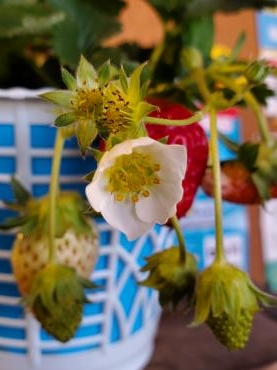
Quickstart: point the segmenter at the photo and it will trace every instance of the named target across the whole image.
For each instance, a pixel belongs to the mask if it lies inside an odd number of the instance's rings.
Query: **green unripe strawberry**
[[[172,247],[165,250],[154,254],[147,258],[147,264],[140,270],[149,272],[148,277],[143,281],[140,284],[157,290],[159,295],[159,301],[162,306],[168,304],[175,308],[182,299],[187,305],[190,305],[193,297],[196,277],[197,269],[197,263],[195,257],[191,254],[187,252],[184,262],[180,258],[180,252],[179,247]]]
[[[12,219],[8,219],[0,227],[4,229],[17,228],[17,236],[12,247],[11,259],[14,275],[26,306],[34,315],[46,331],[60,341],[65,342],[73,337],[82,319],[83,306],[87,301],[84,292],[86,288],[95,288],[94,284],[88,280],[98,256],[98,238],[95,226],[91,218],[84,214],[85,205],[80,195],[75,192],[60,192],[56,198],[54,215],[50,211],[50,199],[48,194],[40,198],[34,198],[22,187],[20,183],[13,179],[12,184],[15,196],[17,202],[6,204],[13,210],[17,211],[19,215]],[[53,216],[55,227],[52,234],[49,226],[53,225]]]
[[[218,340],[229,349],[240,349],[244,347],[248,340],[252,325],[254,314],[259,311],[261,305],[277,305],[277,299],[257,289],[251,281],[247,273],[234,266],[223,259],[215,262],[200,273],[197,280],[195,292],[195,315],[193,325],[198,325],[205,322],[211,329]]]
[[[236,350],[244,348],[248,340],[252,325],[254,314],[250,312],[242,309],[238,316],[236,321],[232,320],[224,311],[221,315],[215,317],[215,316],[210,315],[206,322],[219,342],[231,350]]]
[[[36,274],[30,292],[24,300],[25,305],[30,309],[46,331],[60,341],[65,342],[73,337],[82,319],[83,308],[83,304],[87,302],[84,291],[85,288],[95,288],[96,286],[90,281],[80,277],[73,268],[59,264],[53,263],[48,263],[43,269]]]

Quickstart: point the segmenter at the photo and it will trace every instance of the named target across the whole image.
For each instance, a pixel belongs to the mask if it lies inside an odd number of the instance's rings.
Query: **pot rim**
[[[11,87],[13,88],[0,89],[0,98],[11,99],[18,99],[16,100],[25,99],[35,99],[39,98],[39,95],[54,89],[52,88],[42,88],[32,89],[21,87]]]

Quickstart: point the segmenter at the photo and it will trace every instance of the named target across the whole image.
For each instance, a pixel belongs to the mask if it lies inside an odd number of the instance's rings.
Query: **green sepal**
[[[267,76],[269,72],[269,67],[267,66],[265,61],[260,60],[258,61],[254,61],[248,65],[245,71],[244,75],[249,82],[255,84],[260,84],[264,81]]]
[[[77,88],[77,82],[74,76],[66,69],[62,67],[61,70],[61,76],[64,83],[69,90],[73,90]]]
[[[0,226],[0,229],[7,230],[19,227],[20,233],[21,231],[24,235],[41,236],[47,235],[49,226],[49,196],[48,194],[40,198],[31,198],[26,204],[22,205],[15,203],[11,203],[10,209],[20,213],[14,217],[6,218]],[[86,206],[86,203],[79,193],[71,191],[62,191],[57,198],[56,207],[56,218],[60,221],[56,223],[56,230],[55,237],[60,237],[69,229],[74,229],[76,233],[82,234],[91,232],[91,227],[88,219],[83,212]]]
[[[147,121],[147,115],[152,112],[155,111],[156,111],[156,106],[153,105],[144,101],[140,101],[137,106],[134,112],[134,115],[133,120],[138,123],[139,123],[142,121]]]
[[[98,131],[93,120],[89,119],[85,120],[80,121],[82,122],[78,122],[77,121],[75,130],[78,143],[81,154],[84,157],[88,148],[94,140],[96,137],[98,133]]]
[[[127,76],[123,67],[122,65],[119,72],[119,80],[122,88],[125,94],[129,93],[128,92],[128,81]]]
[[[258,311],[263,302],[261,295],[256,292],[253,288],[253,284],[250,279],[247,273],[235,266],[225,261],[215,262],[210,266],[202,271],[201,272],[198,277],[196,287],[196,304],[193,325],[198,325],[207,321],[209,317],[219,317],[223,314],[227,314],[228,320],[234,321],[235,323],[242,311],[251,313],[252,314]]]
[[[98,162],[100,161],[105,152],[102,151],[92,147],[88,147],[88,151],[93,155],[94,159]]]
[[[31,289],[30,294],[24,298],[23,302],[33,313],[44,329],[51,335],[61,342],[66,342],[74,336],[82,319],[83,305],[88,302],[85,293],[85,289],[95,289],[96,285],[88,280],[78,276],[73,268],[61,264],[49,263],[46,267],[38,272],[35,277]]]
[[[146,265],[140,269],[143,272],[150,272],[147,278],[139,283],[140,285],[149,287],[157,290],[159,295],[159,301],[162,306],[169,304],[174,310],[181,301],[182,301],[189,307],[192,303],[197,270],[197,266],[195,258],[192,254],[186,252],[186,258],[185,262],[180,261],[180,254],[179,247],[172,247],[170,248],[152,255],[146,259]]]
[[[96,83],[98,76],[97,72],[91,63],[89,63],[87,59],[82,55],[81,55],[78,66],[77,65],[76,75],[77,85],[80,86],[84,85],[89,88],[95,88],[97,84]]]
[[[56,118],[54,123],[56,127],[60,128],[65,127],[75,122],[76,120],[76,116],[74,112],[68,112],[60,115]]]
[[[94,170],[90,172],[85,175],[84,178],[85,181],[90,183],[92,181],[96,171]]]
[[[39,95],[42,99],[68,109],[72,109],[72,103],[70,103],[74,100],[75,94],[73,91],[65,90],[57,90],[55,91],[47,92]]]
[[[99,86],[103,86],[108,83],[111,78],[111,65],[109,60],[103,64],[98,70],[98,76]]]
[[[128,83],[128,87],[127,94],[130,101],[132,105],[136,105],[145,97],[142,97],[141,90],[141,74],[146,65],[146,63],[142,63],[134,70],[129,79]]]
[[[266,142],[260,141],[262,142],[254,143],[248,142],[241,145],[239,152],[239,159],[248,169],[251,173],[252,179],[256,186],[263,203],[266,200],[270,199],[270,195],[271,187],[277,184],[277,143],[275,139],[272,139]]]
[[[14,177],[12,177],[11,180],[11,185],[13,194],[16,200],[16,203],[20,205],[21,206],[25,206],[31,198],[31,193]]]
[[[238,153],[238,158],[250,172],[254,171],[256,168],[256,161],[258,156],[259,148],[259,143],[245,142],[239,146]]]
[[[9,218],[5,219],[3,223],[0,224],[0,230],[9,230],[25,225],[28,220],[28,218],[24,217],[16,217],[14,218]]]

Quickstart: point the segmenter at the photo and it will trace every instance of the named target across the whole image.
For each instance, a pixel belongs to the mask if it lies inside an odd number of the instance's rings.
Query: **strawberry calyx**
[[[140,269],[143,272],[149,272],[148,276],[144,281],[140,282],[140,285],[146,286],[157,290],[159,295],[159,301],[162,306],[168,304],[174,309],[182,299],[188,307],[191,306],[193,297],[197,271],[197,263],[193,254],[186,252],[186,259],[182,262],[180,259],[180,254],[179,247],[173,246],[172,247],[163,251],[155,253],[146,259],[146,265]]]
[[[77,275],[76,271],[72,268],[64,265],[53,263],[48,263],[43,269],[36,274],[30,292],[23,300],[24,304],[31,310],[44,329],[51,335],[61,342],[66,342],[73,337],[82,319],[83,305],[88,302],[85,293],[85,289],[95,289],[97,286],[90,281]]]
[[[192,325],[198,325],[205,322],[212,330],[221,343],[231,349],[238,349],[243,348],[247,341],[251,330],[252,323],[255,313],[259,311],[261,306],[272,305],[277,306],[277,298],[264,293],[254,286],[247,273],[224,260],[219,262],[215,261],[209,267],[205,269],[199,274],[196,285],[196,292],[195,315]]]
[[[254,142],[247,142],[241,145],[240,146],[238,152],[238,158],[251,174],[251,177],[256,187],[262,202],[267,200],[271,198],[271,188],[277,184],[277,141],[272,138],[268,141]]]
[[[0,229],[8,230],[9,229],[19,228],[19,231],[24,234],[40,235],[47,235],[49,226],[49,193],[39,198],[34,198],[19,181],[12,177],[11,184],[15,200],[14,202],[5,202],[8,209],[16,212],[16,216],[7,219],[0,225]],[[56,206],[55,210],[57,219],[59,222],[56,223],[55,232],[55,237],[60,237],[69,229],[74,229],[76,233],[81,233],[79,234],[90,232],[91,228],[88,217],[85,215],[84,210],[86,206],[84,201],[78,193],[73,191],[60,191],[56,199]]]

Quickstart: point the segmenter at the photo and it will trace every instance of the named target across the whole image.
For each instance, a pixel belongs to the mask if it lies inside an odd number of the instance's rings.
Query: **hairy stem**
[[[178,242],[179,250],[180,263],[185,263],[186,259],[186,249],[184,237],[181,229],[180,224],[177,217],[175,216],[171,218],[171,222],[174,229],[175,230]]]
[[[49,254],[49,262],[53,262],[55,259],[55,244],[56,224],[57,220],[56,219],[56,204],[57,198],[59,191],[59,180],[60,168],[64,143],[64,138],[59,128],[57,131],[54,149],[52,166],[50,183],[49,194]]]
[[[147,123],[157,124],[161,125],[174,126],[178,126],[189,125],[194,123],[202,119],[206,112],[204,111],[206,110],[202,110],[195,113],[195,114],[190,117],[186,119],[180,119],[182,120],[177,119],[175,120],[167,119],[152,117],[147,117]]]
[[[210,110],[210,149],[212,164],[212,168],[214,187],[214,201],[215,219],[216,241],[216,254],[215,261],[220,262],[225,259],[224,253],[223,240],[223,234],[222,211],[222,203],[221,188],[220,167],[219,152],[218,143],[217,120],[216,111],[213,107]]]

